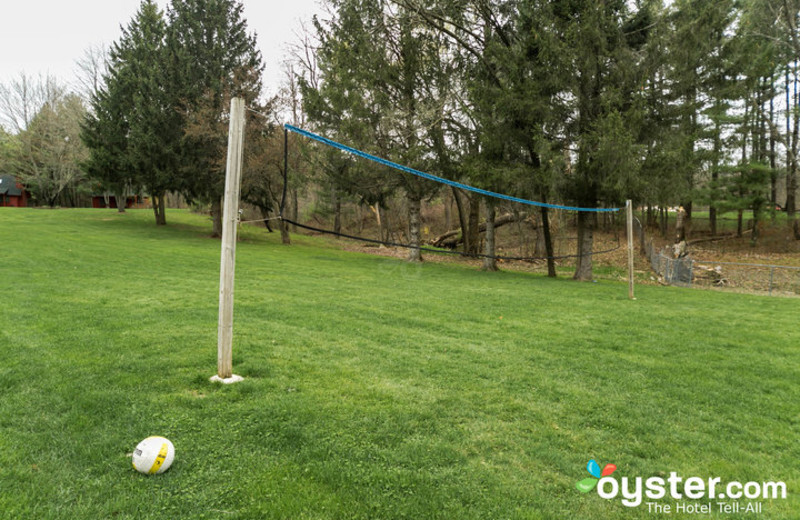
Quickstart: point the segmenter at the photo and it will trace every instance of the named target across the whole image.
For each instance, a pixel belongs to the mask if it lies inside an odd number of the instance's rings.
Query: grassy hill
[[[800,333],[796,300],[654,287],[637,287],[638,301],[627,301],[627,285],[609,281],[586,284],[525,273],[485,273],[457,264],[413,264],[338,250],[319,238],[297,237],[289,248],[261,229],[245,228],[237,251],[234,368],[246,381],[225,388],[208,382],[215,368],[220,242],[209,238],[210,224],[201,216],[171,211],[169,227],[155,228],[150,212],[87,210],[24,210],[0,208],[0,305],[4,317],[0,341],[0,517],[41,519],[272,518],[454,519],[489,518],[697,518],[690,514],[657,514],[575,489],[590,459],[618,465],[614,477],[692,476],[742,482],[784,481],[788,498],[740,502],[762,502],[764,519],[796,519],[800,481]],[[171,438],[178,452],[173,467],[163,475],[148,478],[133,471],[129,455],[138,441],[152,434]],[[712,518],[753,518],[752,513],[719,513],[714,499]],[[666,497],[655,502],[677,506],[679,502]]]

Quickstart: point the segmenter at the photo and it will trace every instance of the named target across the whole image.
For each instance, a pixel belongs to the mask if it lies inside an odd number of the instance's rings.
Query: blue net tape
[[[565,210],[589,212],[616,212],[622,208],[588,208],[567,206],[538,202],[497,193],[449,180],[408,167],[393,162],[350,147],[308,131],[285,123],[284,128],[290,131],[359,157],[426,179],[487,196],[533,206]]]

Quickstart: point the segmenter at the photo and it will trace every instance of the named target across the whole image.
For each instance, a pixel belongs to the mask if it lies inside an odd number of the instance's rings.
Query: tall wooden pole
[[[635,300],[634,291],[634,256],[633,223],[633,209],[631,200],[627,200],[626,203],[627,229],[628,253],[628,265],[629,299]]]
[[[288,156],[288,129],[284,127],[284,183],[280,211],[282,217],[282,212],[284,208],[285,200],[287,191],[288,183],[288,169],[289,165]]]
[[[241,377],[233,374],[232,369],[233,309],[235,261],[237,234],[237,226],[239,218],[239,205],[243,151],[244,123],[244,99],[234,97],[231,102],[227,164],[223,212],[220,274],[218,340],[218,366],[217,373],[211,380],[226,383],[241,381]]]

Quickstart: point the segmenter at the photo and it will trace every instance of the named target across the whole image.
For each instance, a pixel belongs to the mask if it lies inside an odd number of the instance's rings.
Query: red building
[[[30,194],[20,182],[12,175],[4,175],[0,177],[0,206],[7,207],[27,207]]]

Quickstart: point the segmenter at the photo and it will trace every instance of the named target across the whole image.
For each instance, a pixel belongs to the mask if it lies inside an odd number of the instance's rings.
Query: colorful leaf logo
[[[608,476],[614,473],[617,468],[615,464],[608,464],[601,470],[599,464],[593,459],[587,463],[586,469],[593,477],[586,478],[576,483],[576,488],[583,493],[587,493],[595,488],[600,478]]]

